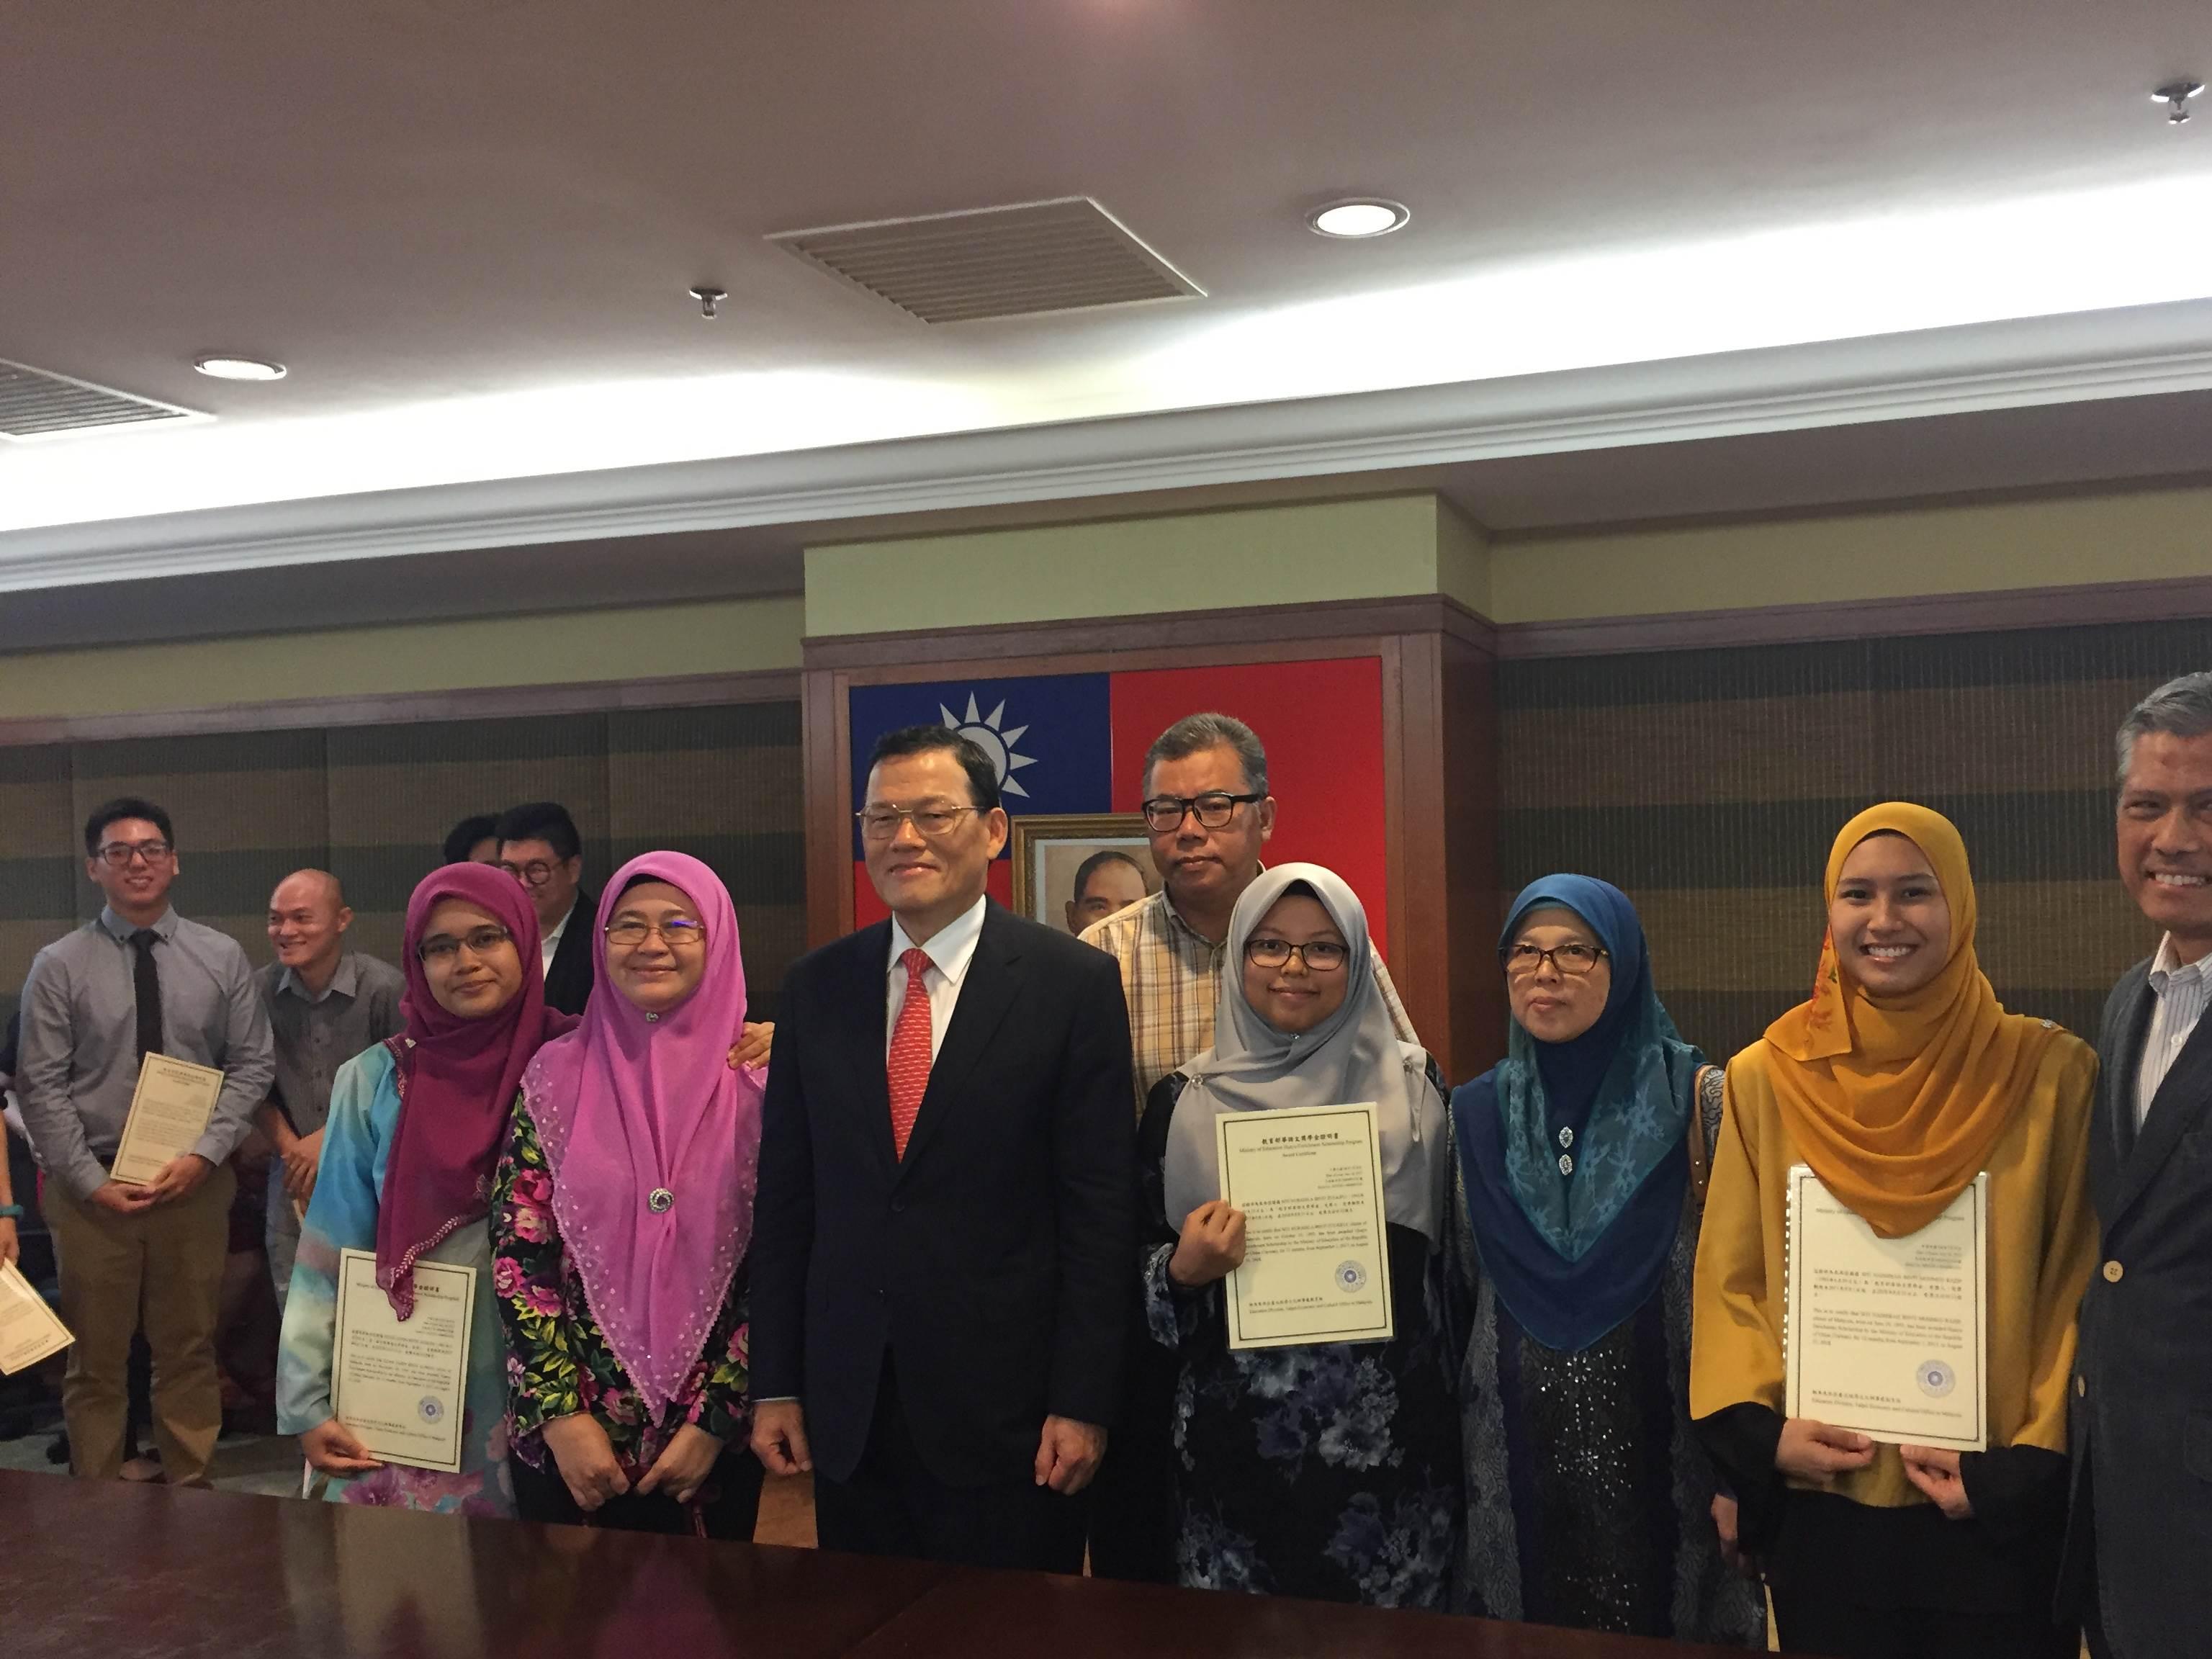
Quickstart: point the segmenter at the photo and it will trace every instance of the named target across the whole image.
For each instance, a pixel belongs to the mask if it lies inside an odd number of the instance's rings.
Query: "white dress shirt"
[[[567,927],[574,919],[576,905],[572,900],[571,908],[557,925],[541,937],[541,974],[549,975],[561,941]]]
[[[2212,953],[2186,965],[2178,963],[2171,934],[2163,939],[2148,978],[2156,1000],[2140,1061],[2135,1108],[2138,1129],[2143,1125],[2160,1085],[2195,1030],[2212,997]]]
[[[925,988],[930,1000],[932,1020],[932,1059],[935,1058],[952,1017],[963,981],[975,955],[988,902],[987,897],[979,897],[974,905],[921,945],[931,962],[925,972]],[[893,917],[889,957],[885,1052],[886,1061],[907,989],[907,972],[902,958],[905,951],[916,947],[896,917]]]

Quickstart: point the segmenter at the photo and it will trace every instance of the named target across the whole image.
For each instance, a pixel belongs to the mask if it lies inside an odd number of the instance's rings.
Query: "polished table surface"
[[[0,1650],[9,1659],[64,1654],[86,1659],[268,1659],[293,1655],[358,1659],[473,1659],[489,1652],[535,1659],[676,1659],[714,1654],[928,1659],[1193,1654],[1216,1659],[1387,1655],[1392,1659],[1690,1659],[1724,1650],[1318,1603],[858,1558],[802,1549],[706,1543],[216,1492],[185,1492],[0,1470]]]

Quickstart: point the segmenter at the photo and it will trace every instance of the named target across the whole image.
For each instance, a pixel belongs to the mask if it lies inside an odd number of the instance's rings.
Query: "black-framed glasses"
[[[888,842],[896,836],[902,823],[910,822],[924,839],[935,839],[951,833],[963,816],[980,810],[973,806],[956,806],[941,803],[927,803],[912,807],[890,804],[873,805],[854,813],[865,839],[874,843]]]
[[[422,941],[417,949],[417,957],[425,965],[449,963],[456,960],[461,950],[466,948],[472,956],[481,959],[504,945],[512,944],[512,934],[504,927],[487,924],[472,929],[459,937],[443,934],[434,935]]]
[[[1509,975],[1515,978],[1532,977],[1547,963],[1562,976],[1578,978],[1589,975],[1609,953],[1602,947],[1573,940],[1547,950],[1524,940],[1501,951],[1500,957]]]
[[[1179,830],[1187,817],[1194,817],[1202,828],[1217,830],[1228,826],[1238,805],[1256,803],[1265,799],[1264,792],[1237,793],[1212,792],[1194,797],[1160,796],[1143,802],[1141,810],[1151,830],[1164,833]]]
[[[173,850],[172,843],[156,839],[133,843],[119,842],[106,842],[99,850],[99,856],[109,866],[118,870],[127,868],[136,860],[142,859],[150,866],[167,857]]]
[[[1293,954],[1299,957],[1306,971],[1319,974],[1343,969],[1348,959],[1348,947],[1341,942],[1318,940],[1296,945],[1277,938],[1261,936],[1248,939],[1244,952],[1248,960],[1257,966],[1272,969],[1285,966]]]
[[[706,931],[702,921],[678,915],[656,924],[633,918],[619,918],[607,926],[604,934],[610,943],[626,949],[641,946],[647,939],[657,934],[672,951],[705,945]]]
[[[524,885],[534,888],[547,884],[561,865],[557,863],[539,860],[520,865],[498,860],[497,867]]]

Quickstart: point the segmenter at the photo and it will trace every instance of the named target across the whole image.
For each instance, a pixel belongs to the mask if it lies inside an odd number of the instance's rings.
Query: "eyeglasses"
[[[1602,947],[1571,941],[1546,951],[1527,942],[1517,943],[1499,953],[1508,975],[1515,979],[1532,977],[1547,963],[1562,976],[1580,978],[1588,975],[1609,952]]]
[[[1334,941],[1313,941],[1297,945],[1277,938],[1256,937],[1248,939],[1244,955],[1253,964],[1270,969],[1285,966],[1293,953],[1298,956],[1306,972],[1328,973],[1343,969],[1348,958],[1348,946]]]
[[[535,860],[519,866],[501,860],[496,866],[521,884],[532,888],[544,886],[550,881],[559,865],[544,860]]]
[[[157,863],[169,855],[173,849],[170,843],[161,840],[151,840],[135,843],[115,842],[104,844],[99,850],[99,856],[110,866],[119,870],[126,868],[137,859],[142,859],[149,866]]]
[[[1238,805],[1255,803],[1265,799],[1264,793],[1231,793],[1214,792],[1191,798],[1161,796],[1145,801],[1141,808],[1149,828],[1156,832],[1165,833],[1179,830],[1187,816],[1194,816],[1201,828],[1219,829],[1228,826]]]
[[[449,963],[456,960],[460,951],[465,947],[473,957],[482,959],[503,945],[512,944],[512,934],[503,927],[488,925],[472,929],[459,938],[441,934],[425,939],[417,947],[417,957],[425,965]]]
[[[618,919],[603,930],[609,943],[625,948],[641,946],[648,938],[657,935],[672,951],[705,945],[706,933],[703,923],[692,918],[673,917],[656,925],[635,919]]]
[[[902,823],[910,822],[920,835],[929,840],[948,835],[965,815],[980,810],[973,806],[951,806],[938,803],[910,807],[886,805],[866,808],[855,814],[865,839],[874,843],[888,842],[896,836]]]

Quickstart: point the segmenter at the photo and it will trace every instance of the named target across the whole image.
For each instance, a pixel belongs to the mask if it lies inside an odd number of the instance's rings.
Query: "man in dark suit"
[[[860,821],[868,873],[893,917],[807,955],[789,971],[767,1085],[751,1267],[752,1447],[772,1474],[814,1469],[818,1537],[823,1547],[997,1566],[1079,1571],[1084,1540],[1083,1492],[1098,1465],[1119,1389],[1135,1245],[1129,1029],[1115,962],[1066,935],[1016,917],[986,897],[987,870],[1008,836],[994,766],[975,744],[942,727],[908,727],[876,744]]]
[[[2089,1175],[2100,1228],[2102,1259],[2082,1304],[2071,1430],[2074,1484],[2067,1582],[2086,1592],[2090,1644],[2101,1659],[2154,1659],[2203,1652],[2212,1640],[2212,1022],[2202,1018],[2212,987],[2212,672],[2174,679],[2138,704],[2121,727],[2118,846],[2121,878],[2145,916],[2165,933],[2155,954],[2123,976],[2108,1001],[2100,1040],[2100,1076]]]
[[[545,1002],[562,1012],[581,1015],[593,985],[600,944],[595,936],[597,896],[581,887],[581,840],[570,814],[557,802],[537,802],[510,808],[497,821],[498,865],[521,883],[531,897],[539,923]]]

